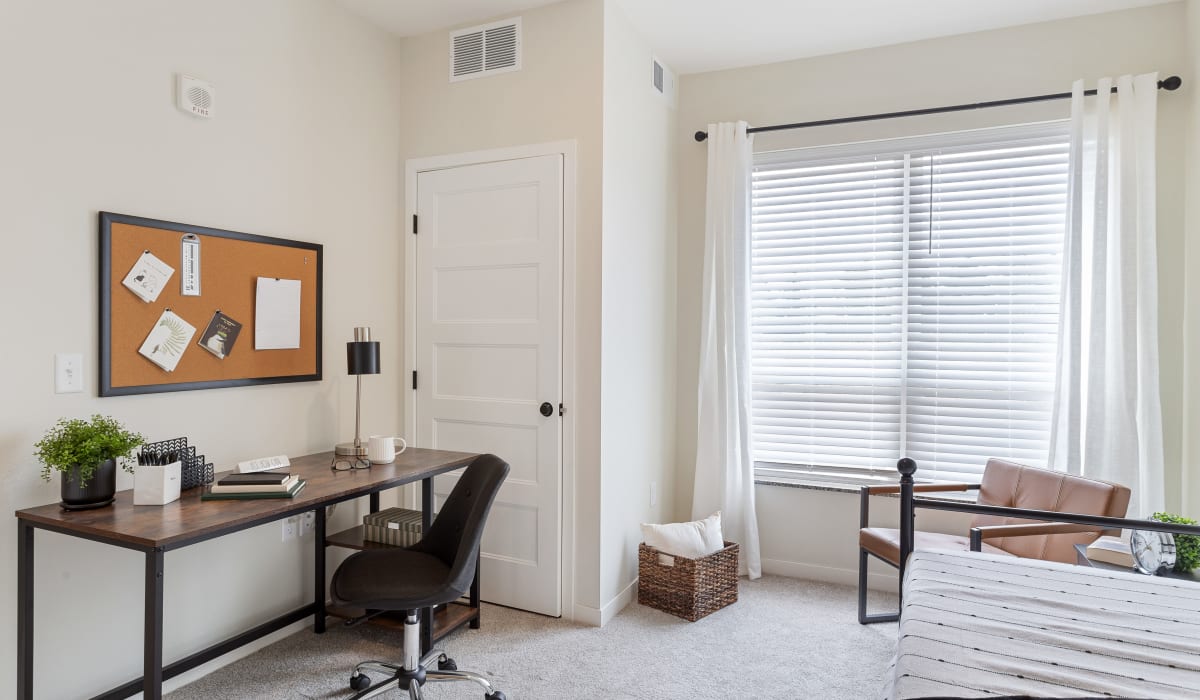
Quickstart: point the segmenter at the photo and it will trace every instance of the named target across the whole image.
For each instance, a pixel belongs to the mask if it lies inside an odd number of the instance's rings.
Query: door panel
[[[561,395],[562,157],[544,156],[419,173],[417,178],[416,303],[416,444],[423,447],[498,454],[513,466],[492,510],[482,544],[482,592],[484,600],[550,615],[561,615],[561,420],[557,410]],[[457,480],[457,473],[435,478],[435,493],[439,507]],[[550,417],[542,416],[538,407],[549,401],[555,408]]]

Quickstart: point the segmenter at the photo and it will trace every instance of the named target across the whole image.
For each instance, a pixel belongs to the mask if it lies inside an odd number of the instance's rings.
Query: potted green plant
[[[112,502],[115,491],[116,461],[121,460],[124,469],[132,474],[132,465],[125,461],[136,448],[145,442],[140,434],[128,430],[119,422],[111,417],[93,415],[90,420],[78,419],[60,419],[35,445],[35,455],[43,465],[41,475],[46,481],[50,481],[52,471],[60,471],[62,507],[69,510],[78,510],[106,506]]]
[[[1180,573],[1189,573],[1200,566],[1200,538],[1194,535],[1176,534],[1174,538],[1176,547],[1176,562],[1173,570]],[[1155,512],[1151,519],[1167,523],[1191,525],[1197,524],[1197,520],[1165,512]]]

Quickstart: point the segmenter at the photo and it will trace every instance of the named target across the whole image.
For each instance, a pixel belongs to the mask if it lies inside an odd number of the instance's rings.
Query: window
[[[1042,466],[1046,463],[1056,356],[1061,248],[1065,226],[1069,140],[1064,122],[762,154],[756,156],[752,193],[752,359],[754,452],[760,478],[774,476],[895,478],[894,462],[902,455],[916,459],[920,479],[976,480],[990,456]]]

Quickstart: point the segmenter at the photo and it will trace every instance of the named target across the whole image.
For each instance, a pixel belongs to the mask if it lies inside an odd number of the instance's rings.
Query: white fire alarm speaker
[[[177,91],[178,107],[185,112],[203,118],[210,118],[214,115],[215,89],[212,85],[197,78],[179,73]]]

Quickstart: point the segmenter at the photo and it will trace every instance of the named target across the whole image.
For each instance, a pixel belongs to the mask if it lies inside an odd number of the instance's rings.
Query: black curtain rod
[[[759,127],[747,128],[748,134],[851,123],[963,111],[1064,99],[1071,99],[1072,92],[1059,93],[957,105],[832,119]],[[1180,76],[1171,76],[1158,81],[1158,88],[1170,91],[1176,90],[1183,84]],[[708,134],[704,131],[696,131],[694,137],[697,142],[706,141]],[[1084,95],[1097,95],[1097,89],[1085,90]],[[1114,86],[1110,91],[1116,93],[1118,89]]]

